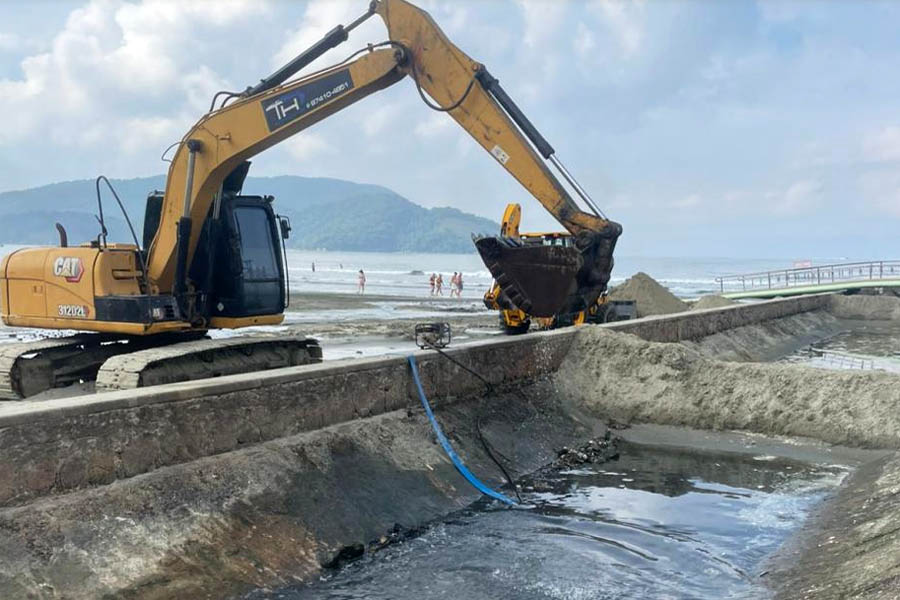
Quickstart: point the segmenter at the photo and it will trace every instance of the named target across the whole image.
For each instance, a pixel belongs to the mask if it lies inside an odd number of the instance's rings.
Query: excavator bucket
[[[552,245],[530,244],[514,237],[472,237],[484,263],[501,288],[501,294],[497,301],[502,309],[517,308],[534,317],[549,317],[581,311],[592,305],[606,289],[613,265],[612,255],[621,227],[611,221],[607,230],[578,236],[572,245]]]
[[[582,267],[583,261],[579,251],[575,247],[527,245],[514,238],[500,237],[483,237],[475,240],[475,244],[486,266],[502,289],[500,305],[511,303],[507,308],[518,308],[533,316],[548,317],[557,314],[577,288],[576,275]]]

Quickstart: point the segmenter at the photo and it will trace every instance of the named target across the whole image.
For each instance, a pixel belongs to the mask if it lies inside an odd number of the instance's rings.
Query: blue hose
[[[517,505],[515,501],[504,495],[490,488],[473,475],[462,462],[441,429],[428,402],[422,386],[414,356],[408,355],[408,360],[421,402],[434,430],[436,437],[458,471],[470,484],[482,493],[509,505]]]

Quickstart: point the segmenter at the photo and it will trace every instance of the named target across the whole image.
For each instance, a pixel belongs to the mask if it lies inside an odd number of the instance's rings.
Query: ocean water
[[[443,274],[445,295],[449,297],[450,277],[454,271],[463,273],[464,287],[463,298],[479,299],[490,286],[491,277],[477,253],[459,254],[413,253],[372,253],[333,251],[310,251],[288,249],[287,254],[291,290],[299,292],[356,293],[358,269],[364,269],[367,280],[366,291],[370,294],[394,296],[426,296],[430,293],[428,279],[431,273]],[[719,284],[714,280],[718,276],[788,268],[793,264],[793,259],[738,259],[722,257],[697,258],[616,256],[611,285],[620,283],[638,271],[643,271],[667,287],[677,296],[688,299],[719,292]],[[16,245],[0,245],[0,257],[21,247]]]
[[[449,295],[449,280],[454,271],[463,273],[464,286],[463,298],[480,298],[491,284],[491,276],[477,254],[373,253],[287,250],[291,289],[300,292],[340,292],[351,293],[356,291],[358,269],[363,269],[367,277],[366,293],[385,295],[424,296],[429,294],[429,277],[431,273],[443,274],[445,296]],[[790,267],[792,260],[709,258],[681,258],[617,256],[612,278],[612,285],[620,283],[638,271],[643,271],[667,287],[678,297],[693,298],[720,291],[715,277],[731,274]]]

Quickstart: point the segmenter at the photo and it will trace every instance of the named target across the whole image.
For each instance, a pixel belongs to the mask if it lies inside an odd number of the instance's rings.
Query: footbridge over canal
[[[826,292],[857,290],[868,288],[894,288],[894,292],[900,295],[900,260],[882,261],[854,262],[775,270],[725,276],[716,278],[720,288],[720,294],[729,299],[783,297]]]

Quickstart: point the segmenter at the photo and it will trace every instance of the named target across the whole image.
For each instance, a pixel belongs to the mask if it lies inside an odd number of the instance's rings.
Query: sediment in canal
[[[359,548],[395,527],[413,528],[460,508],[476,497],[437,445],[418,403],[403,357],[349,361],[135,391],[4,407],[0,412],[0,449],[6,458],[0,472],[0,598],[96,598],[105,594],[131,598],[228,597],[253,587],[282,585],[312,577],[346,548]],[[833,373],[783,365],[725,362],[710,358],[727,346],[735,359],[753,360],[739,348],[769,353],[831,335],[847,315],[893,315],[889,302],[867,307],[829,296],[814,296],[648,318],[603,328],[585,327],[477,343],[452,349],[450,356],[489,377],[498,393],[487,397],[483,383],[450,361],[429,352],[418,355],[427,393],[450,439],[471,468],[494,486],[503,484],[499,471],[484,452],[475,422],[514,475],[525,474],[553,460],[556,450],[601,433],[606,420],[664,423],[716,429],[736,428],[770,434],[802,435],[865,447],[898,448],[898,420],[888,408],[897,402],[897,376],[867,373]],[[879,552],[898,551],[900,540],[881,519],[900,513],[892,477],[900,478],[897,460],[866,466],[884,491],[877,514],[866,507],[860,495],[842,490],[833,511],[855,510],[859,527],[877,532]],[[777,579],[781,590],[799,584],[796,572]],[[823,556],[814,544],[797,551],[804,557]],[[863,564],[871,546],[855,547]],[[830,566],[810,560],[811,570]]]

